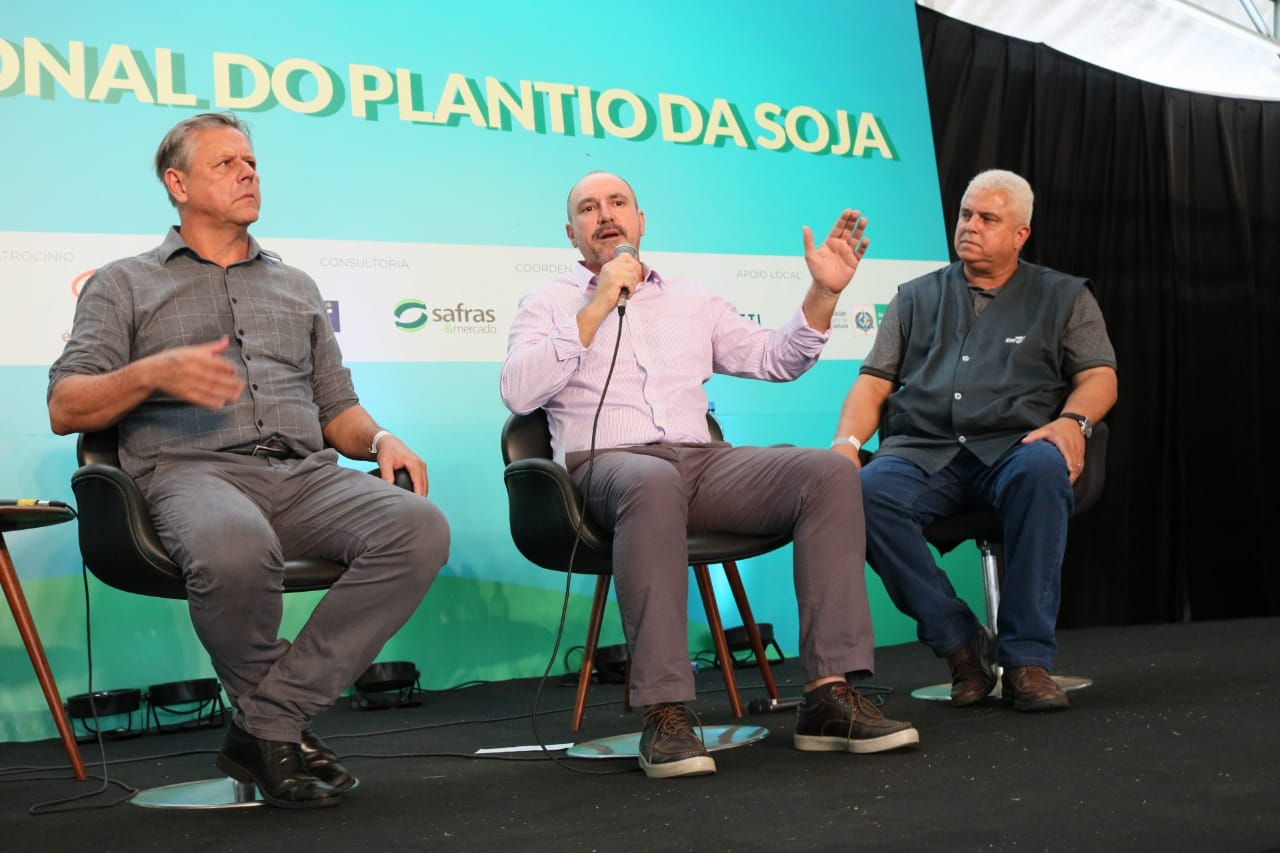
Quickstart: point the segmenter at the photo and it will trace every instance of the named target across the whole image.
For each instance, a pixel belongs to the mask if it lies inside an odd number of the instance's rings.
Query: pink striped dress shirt
[[[685,279],[664,278],[646,265],[644,278],[630,298],[623,324],[617,362],[597,428],[596,449],[657,443],[709,442],[705,416],[709,404],[703,385],[715,373],[774,381],[795,380],[815,363],[829,336],[809,328],[799,309],[785,325],[771,331],[742,316],[730,302]],[[596,284],[596,276],[579,263],[568,273],[530,292],[521,301],[509,335],[508,350],[500,378],[502,400],[513,413],[524,414],[541,407],[547,411],[556,462],[563,464],[566,452],[589,449],[593,417],[607,376],[620,321],[616,312],[601,326],[589,348],[581,345],[576,314],[589,300]]]

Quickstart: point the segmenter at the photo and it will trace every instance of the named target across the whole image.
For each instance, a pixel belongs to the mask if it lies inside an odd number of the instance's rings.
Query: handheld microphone
[[[753,715],[757,714],[777,712],[789,710],[796,708],[802,703],[803,699],[785,699],[753,700],[748,703],[748,711]]]
[[[613,258],[615,259],[623,255],[628,255],[634,258],[638,259],[638,251],[634,245],[624,242],[617,245],[614,251]],[[629,288],[623,287],[620,292],[619,300],[617,304],[618,310],[620,316],[624,314],[629,298]]]

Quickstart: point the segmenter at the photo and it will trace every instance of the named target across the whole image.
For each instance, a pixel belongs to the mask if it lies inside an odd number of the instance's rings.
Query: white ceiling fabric
[[[1168,87],[1214,94],[1280,101],[1280,46],[1258,32],[1239,0],[917,0],[918,4],[981,27],[1032,42],[1040,42],[1095,65]],[[1250,0],[1268,29],[1274,27],[1274,0]]]

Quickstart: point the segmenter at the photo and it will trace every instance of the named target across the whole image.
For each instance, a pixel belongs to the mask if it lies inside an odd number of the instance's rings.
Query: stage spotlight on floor
[[[420,672],[414,663],[405,661],[373,663],[355,682],[355,692],[352,697],[352,706],[362,710],[372,710],[418,706],[422,704],[422,692],[419,682]]]

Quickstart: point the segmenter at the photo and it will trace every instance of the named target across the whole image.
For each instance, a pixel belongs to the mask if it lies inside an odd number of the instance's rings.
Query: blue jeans
[[[1060,581],[1068,521],[1075,504],[1066,463],[1059,449],[1045,440],[1014,446],[989,467],[966,450],[933,476],[901,457],[877,455],[862,471],[868,562],[881,578],[895,606],[918,622],[918,639],[941,658],[964,648],[978,630],[978,619],[958,596],[928,547],[922,531],[935,519],[965,509],[990,508],[996,511],[1002,527],[1006,577],[1003,582],[997,625],[997,662],[1005,666],[1037,665],[1052,668],[1056,657],[1055,627],[1060,601]]]

